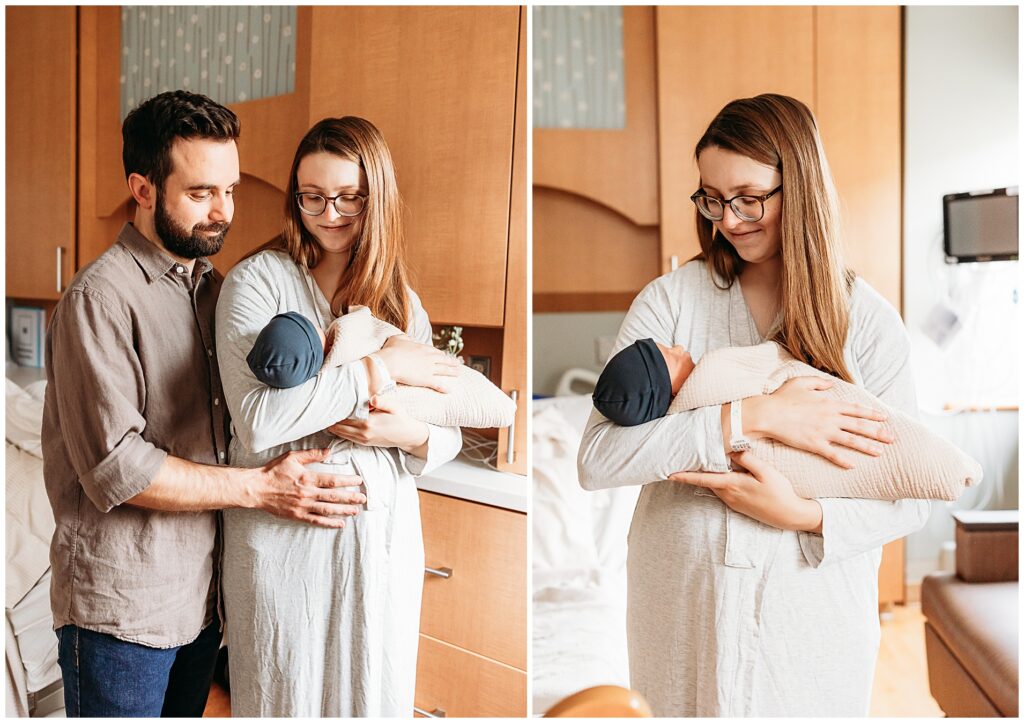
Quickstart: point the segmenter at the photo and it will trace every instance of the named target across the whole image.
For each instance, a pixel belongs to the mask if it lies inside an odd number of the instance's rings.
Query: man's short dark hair
[[[203,95],[180,90],[161,93],[143,102],[128,114],[122,125],[123,149],[122,156],[126,178],[133,173],[139,173],[162,191],[166,179],[172,173],[171,148],[176,139],[209,139],[226,141],[237,139],[240,134],[240,125],[237,117],[232,111]]]

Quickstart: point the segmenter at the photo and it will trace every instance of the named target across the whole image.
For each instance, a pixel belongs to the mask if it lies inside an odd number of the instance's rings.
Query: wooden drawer
[[[445,717],[526,717],[526,673],[421,634],[418,657],[415,704],[417,708],[430,712],[437,710],[444,711]]]
[[[430,568],[449,568],[453,571],[448,579],[425,573],[420,631],[427,635],[522,670],[526,667],[526,515],[515,512],[421,491],[420,495],[426,564]]]

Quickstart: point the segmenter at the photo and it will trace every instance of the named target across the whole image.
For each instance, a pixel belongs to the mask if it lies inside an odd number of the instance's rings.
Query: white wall
[[[947,7],[906,7],[905,39],[904,316],[913,343],[913,362],[923,420],[980,461],[987,476],[979,490],[970,490],[954,505],[935,503],[928,527],[907,539],[908,581],[914,582],[937,565],[940,544],[953,538],[952,507],[1010,508],[1018,505],[1018,416],[1016,412],[947,414],[941,411],[944,404],[1018,405],[1020,319],[1018,262],[947,265],[942,252],[942,198],[943,194],[1018,185],[1018,9],[1014,7]],[[941,302],[959,316],[962,326],[942,348],[922,331],[931,311]]]
[[[596,351],[597,340],[602,337],[611,337],[613,341],[625,316],[625,312],[575,312],[571,313],[542,313],[533,315],[533,390],[535,394],[553,395],[560,376],[569,368],[577,367],[600,372],[604,363],[599,363]]]

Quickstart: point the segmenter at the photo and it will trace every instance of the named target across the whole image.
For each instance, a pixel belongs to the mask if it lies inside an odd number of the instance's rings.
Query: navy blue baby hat
[[[635,426],[665,416],[672,399],[671,379],[666,361],[655,342],[650,338],[639,340],[622,350],[610,359],[600,376],[593,393],[593,405],[603,416],[621,426]]]
[[[252,349],[247,356],[248,365],[256,377],[263,383],[276,388],[290,388],[300,385],[318,373],[324,362],[324,351],[317,330],[307,318],[295,312],[288,312],[274,316],[260,333]]]

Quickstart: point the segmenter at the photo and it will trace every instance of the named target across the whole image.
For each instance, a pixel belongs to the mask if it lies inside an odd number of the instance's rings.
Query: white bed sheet
[[[49,546],[55,527],[52,513],[45,490],[42,471],[41,424],[46,380],[28,384],[24,389],[7,378],[5,413],[6,426],[5,517],[6,568],[5,587],[5,608],[12,608],[34,586],[49,567]]]
[[[603,578],[599,570],[565,572],[562,586],[551,586],[534,590],[533,613],[532,701],[534,714],[541,714],[568,695],[593,686],[607,684],[628,687],[629,679],[625,632],[625,595],[624,578]]]
[[[45,490],[42,472],[42,460],[7,442],[6,446],[5,529],[6,554],[5,607],[12,608],[27,594],[49,568],[49,546],[55,527],[52,511]]]
[[[57,661],[57,639],[52,627],[53,622],[49,598],[50,574],[48,570],[37,583],[14,608],[6,611],[12,629],[16,638],[22,664],[27,673],[27,690],[35,692],[62,678]]]
[[[5,515],[5,604],[6,626],[5,658],[7,669],[6,712],[8,717],[28,715],[28,697],[61,680],[61,674],[57,660],[57,640],[52,628],[50,601],[49,545],[55,526],[43,479],[40,434],[45,381],[31,383],[23,389],[8,379],[6,400]],[[63,710],[58,701],[53,715],[62,715]]]
[[[590,396],[567,396],[535,401],[532,432],[533,440],[534,492],[531,514],[534,540],[533,554],[532,711],[540,715],[564,697],[596,685],[613,684],[628,687],[628,663],[625,632],[625,585],[626,537],[640,487],[586,492],[579,485],[575,461],[581,434],[592,409]]]

